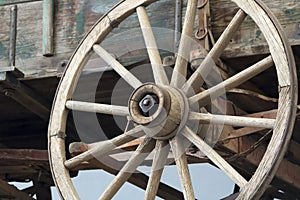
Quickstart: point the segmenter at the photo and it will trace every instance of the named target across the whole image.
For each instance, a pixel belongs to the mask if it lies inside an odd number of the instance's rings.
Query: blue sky
[[[197,199],[216,200],[229,195],[233,190],[234,185],[232,181],[220,170],[208,164],[194,164],[189,166],[190,170],[194,189]],[[107,173],[101,170],[90,171],[80,172],[79,176],[73,179],[73,182],[82,200],[89,200],[98,199],[102,191],[107,187],[114,177],[114,176]],[[126,183],[117,194],[114,199],[119,200],[129,199],[134,200],[138,200],[143,199],[144,195],[144,191],[128,183]],[[175,166],[170,166],[165,168],[162,179],[162,182],[166,183],[180,190],[181,190],[178,174]],[[59,196],[57,193],[55,188],[53,186],[52,190],[52,194],[53,200],[60,200]],[[138,169],[148,173],[151,169],[146,168]]]

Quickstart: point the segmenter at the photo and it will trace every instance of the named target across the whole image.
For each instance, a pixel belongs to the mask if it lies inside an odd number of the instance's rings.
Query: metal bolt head
[[[153,109],[155,109],[156,106],[154,105],[158,104],[157,99],[156,101],[155,96],[149,95],[150,94],[146,95],[139,103],[139,106],[142,111],[144,116],[149,116],[149,114],[154,112]]]
[[[142,103],[142,107],[147,107],[151,105],[152,103],[151,99],[150,98],[146,98],[142,100],[144,101],[140,102]]]

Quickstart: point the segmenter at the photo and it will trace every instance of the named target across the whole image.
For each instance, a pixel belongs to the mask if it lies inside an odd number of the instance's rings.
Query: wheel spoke
[[[276,119],[259,118],[251,117],[238,116],[218,115],[214,114],[202,113],[190,112],[189,116],[189,120],[198,120],[202,123],[207,123],[219,125],[227,125],[239,127],[251,127],[264,128],[271,129],[274,127]]]
[[[112,56],[103,48],[99,45],[98,44],[93,46],[93,50],[110,66],[122,77],[125,81],[135,89],[141,86],[143,84],[137,78],[122,65]]]
[[[240,9],[236,14],[232,20],[224,31],[203,61],[197,69],[184,85],[183,89],[186,93],[188,92],[190,87],[193,86],[194,89],[200,88],[203,84],[203,80],[211,70],[210,66],[215,64],[215,63],[229,43],[231,38],[236,32],[246,17],[246,13]]]
[[[189,0],[188,2],[186,14],[181,37],[180,42],[179,48],[176,60],[175,65],[172,76],[171,83],[172,86],[181,87],[183,83],[181,82],[185,81],[186,76],[187,72],[187,64],[189,56],[190,55],[186,55],[190,48],[190,42],[193,30],[196,12],[196,9],[197,1],[193,0]]]
[[[117,147],[127,143],[136,139],[143,136],[145,134],[144,133],[141,126],[138,126],[133,129],[125,133],[110,140],[100,142],[96,144],[95,143],[93,148],[81,154],[66,161],[65,162],[65,167],[69,169],[71,169],[75,167],[81,163],[85,161],[87,161],[95,157],[97,158],[98,157],[107,153],[111,151]]]
[[[179,138],[179,136],[177,136],[170,140],[170,142],[171,148],[175,158],[176,165],[177,167],[180,180],[182,189],[184,194],[184,199],[189,200],[195,200],[193,188],[190,175],[187,161],[187,157],[186,157],[182,142]]]
[[[147,13],[145,8],[141,6],[136,9],[139,21],[143,35],[147,50],[151,64],[155,81],[155,83],[159,84],[168,85],[169,83],[168,78],[162,64],[162,62],[158,49],[156,42]]]
[[[247,183],[247,181],[227,162],[215,151],[207,144],[195,133],[190,129],[187,127],[185,127],[182,134],[195,145],[199,148],[199,150],[205,154],[210,160],[224,172],[241,188],[243,188]]]
[[[162,198],[162,199],[183,200],[183,196],[182,192],[164,183],[160,183],[159,186],[157,193],[157,196]],[[107,156],[108,157],[104,159],[109,159],[109,163],[112,165],[107,166],[95,159],[93,159],[89,162],[100,169],[102,169],[111,174],[116,175],[117,175],[119,171],[117,169],[120,165],[121,168],[121,164],[116,160],[112,158]],[[140,171],[136,169],[136,173],[133,173],[128,180],[128,182],[144,190],[146,190],[147,183],[149,179],[149,177]],[[114,166],[113,168],[109,167],[110,166]],[[114,167],[117,166],[119,166],[118,167]]]
[[[189,98],[189,103],[192,104],[199,102],[200,105],[203,106],[207,105],[211,100],[214,100],[211,98],[216,98],[224,94],[224,92],[228,91],[240,85],[259,74],[260,73],[273,66],[274,64],[273,60],[271,56],[269,56],[257,63],[244,70],[229,78],[213,87],[212,87]]]
[[[104,114],[113,115],[123,116],[127,116],[129,115],[128,108],[124,106],[120,106],[104,104],[95,103],[76,101],[71,101],[71,100],[66,102],[66,107],[71,110],[87,112],[91,112]]]
[[[169,153],[170,147],[166,141],[159,141],[159,139],[156,143],[156,153],[153,159],[152,169],[151,172],[147,186],[147,188],[145,194],[145,200],[154,200],[157,193],[160,182],[161,177],[164,169],[164,166],[165,164]]]
[[[135,153],[128,161],[120,171],[115,178],[108,187],[103,193],[99,199],[103,200],[110,199],[115,195],[122,186],[130,177],[136,170],[136,169],[144,160],[154,148],[155,144],[155,140],[150,138],[145,138],[143,142],[139,145]]]

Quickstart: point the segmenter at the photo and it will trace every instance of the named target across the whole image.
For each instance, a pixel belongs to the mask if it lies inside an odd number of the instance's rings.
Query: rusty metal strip
[[[12,5],[10,11],[10,38],[9,55],[9,66],[15,66],[16,46],[17,28],[17,14],[18,10],[17,9],[17,5]]]
[[[175,53],[178,52],[180,38],[182,27],[182,0],[176,0],[175,13],[175,27],[174,44],[174,51]]]

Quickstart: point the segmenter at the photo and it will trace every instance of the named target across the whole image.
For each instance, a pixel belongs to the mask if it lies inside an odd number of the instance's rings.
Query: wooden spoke
[[[227,162],[215,151],[207,144],[195,133],[189,128],[185,127],[182,133],[183,135],[195,145],[196,145],[198,149],[205,154],[210,160],[224,172],[241,188],[243,188],[247,183],[247,181]]]
[[[110,66],[122,77],[125,81],[135,89],[141,86],[142,84],[136,77],[123,66],[110,54],[103,48],[99,45],[97,44],[93,46],[93,50]]]
[[[239,127],[251,127],[264,128],[271,129],[274,127],[276,119],[259,118],[251,117],[236,116],[220,115],[204,113],[189,112],[189,119],[192,120],[198,120],[202,123],[206,123],[217,124],[234,126]]]
[[[187,59],[189,55],[186,55],[190,48],[190,42],[193,30],[195,18],[196,11],[197,1],[193,0],[189,0],[187,5],[187,9],[184,23],[180,42],[177,56],[174,69],[173,72],[171,81],[171,85],[174,86],[181,87],[183,83],[181,82],[186,78],[187,70],[187,64],[188,60]]]
[[[139,21],[143,35],[147,50],[151,64],[155,81],[155,83],[159,84],[168,85],[169,83],[168,78],[162,64],[162,62],[158,49],[154,35],[152,29],[145,7],[140,6],[136,10]]]
[[[152,169],[151,172],[147,186],[145,196],[145,200],[154,200],[157,193],[160,182],[161,177],[164,169],[164,166],[166,162],[169,152],[170,148],[167,141],[161,141],[157,140],[156,145],[156,153],[153,159]]]
[[[214,65],[214,64],[220,56],[229,43],[231,38],[236,32],[246,17],[247,16],[245,12],[240,9],[236,14],[232,20],[224,31],[203,61],[197,69],[184,85],[183,89],[186,93],[188,92],[190,87],[193,86],[193,88],[199,88],[202,86],[203,80],[211,70],[210,65]]]
[[[183,196],[182,192],[166,184],[160,182],[159,187],[157,192],[157,196],[162,198],[162,199],[183,200]],[[144,190],[146,190],[147,182],[149,182],[149,177],[140,171],[136,169],[136,173],[133,173],[128,180],[128,182]],[[100,169],[102,169],[113,175],[117,175],[119,171],[115,168],[113,168],[103,164],[97,160],[93,159],[89,162],[91,163]],[[120,162],[112,158],[107,156],[107,157],[109,157],[104,159],[109,159],[110,166],[120,166],[121,168]]]
[[[212,99],[210,98],[216,98],[220,96],[225,92],[230,90],[238,86],[259,74],[260,73],[273,66],[274,64],[273,60],[271,56],[269,56],[264,59],[248,68],[227,79],[224,81],[212,87],[189,98],[189,103],[192,104],[199,102],[200,105],[203,106],[207,105]]]
[[[144,160],[154,148],[155,144],[155,140],[150,138],[145,138],[143,142],[139,145],[135,153],[128,161],[125,165],[120,171],[115,178],[104,192],[99,199],[102,200],[112,199],[112,198],[118,191],[122,186],[130,177],[135,171],[136,169]]]
[[[170,140],[170,142],[171,148],[174,155],[177,168],[180,179],[181,185],[184,195],[184,199],[189,200],[195,200],[193,188],[189,171],[187,160],[185,153],[184,146],[183,148],[182,140],[178,137],[180,136],[177,136]]]
[[[141,126],[138,126],[133,129],[125,133],[110,140],[102,141],[100,142],[91,149],[81,154],[66,161],[65,162],[65,167],[69,169],[71,169],[75,167],[81,163],[85,161],[87,161],[95,157],[97,158],[98,157],[107,153],[120,146],[136,139],[144,135],[144,133]]]
[[[67,101],[66,103],[66,107],[71,110],[81,111],[86,112],[92,112],[110,115],[127,116],[129,115],[128,107],[122,106],[111,105],[95,103],[86,102],[76,101]]]

